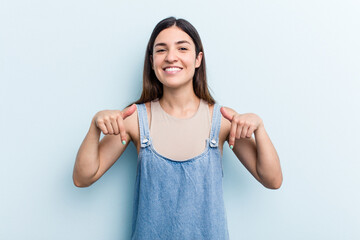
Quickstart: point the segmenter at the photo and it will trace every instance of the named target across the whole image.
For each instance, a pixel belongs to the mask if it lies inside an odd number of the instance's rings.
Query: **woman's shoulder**
[[[221,119],[220,129],[219,138],[219,144],[221,152],[222,152],[224,142],[227,141],[231,126],[231,123],[225,118],[224,117],[221,112],[221,108],[225,108],[226,110],[233,111],[231,108],[220,105],[222,104],[216,103],[211,103],[207,102],[209,109],[210,116],[213,116],[215,104],[216,104],[219,106],[218,110],[220,111]]]
[[[141,103],[145,105],[147,114],[148,123],[150,124],[151,120],[151,102],[156,101],[158,100],[151,100],[153,101],[148,101],[143,103]]]
[[[154,102],[158,102],[159,100],[160,99],[155,99],[150,101],[139,103],[136,105],[141,105],[141,104],[145,105],[147,109],[150,109],[151,107],[151,103]]]
[[[228,112],[234,114],[236,113],[236,111],[229,107],[225,106],[222,105],[216,102],[217,103],[212,103],[206,102],[207,101],[203,100],[206,104],[208,104],[209,109],[212,116],[213,109],[214,111],[215,104],[218,105],[219,109],[221,113],[221,108],[223,108]]]

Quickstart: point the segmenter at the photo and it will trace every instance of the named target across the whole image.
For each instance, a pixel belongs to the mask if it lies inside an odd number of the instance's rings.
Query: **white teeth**
[[[169,72],[172,71],[170,72],[182,70],[180,68],[174,67],[169,67],[171,68],[167,68],[164,70]]]

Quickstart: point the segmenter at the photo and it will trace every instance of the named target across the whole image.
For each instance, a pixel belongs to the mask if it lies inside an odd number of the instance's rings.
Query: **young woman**
[[[207,86],[204,51],[200,38],[195,28],[187,20],[170,17],[159,22],[153,31],[146,50],[143,79],[143,91],[139,100],[123,110],[106,110],[96,113],[92,120],[90,128],[78,152],[73,173],[74,184],[79,187],[87,187],[99,179],[118,159],[132,140],[138,152],[138,162],[133,211],[132,239],[228,239],[227,221],[222,192],[222,155],[223,145],[226,140],[237,157],[253,176],[267,188],[276,189],[282,185],[282,173],[277,153],[266,132],[261,117],[252,113],[240,114],[230,108],[219,106],[212,97]],[[101,132],[106,136],[99,142]]]

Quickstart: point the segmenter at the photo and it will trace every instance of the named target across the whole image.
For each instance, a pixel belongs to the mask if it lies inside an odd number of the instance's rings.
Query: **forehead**
[[[164,43],[168,45],[173,44],[179,41],[185,40],[189,42],[191,45],[195,45],[194,44],[191,38],[188,34],[178,27],[176,26],[172,26],[172,27],[162,30],[158,35],[155,40],[154,45],[158,43]]]

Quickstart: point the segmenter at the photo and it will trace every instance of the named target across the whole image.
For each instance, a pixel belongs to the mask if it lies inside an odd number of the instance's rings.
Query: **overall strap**
[[[212,146],[213,148],[218,147],[219,137],[220,128],[221,124],[221,117],[220,106],[216,103],[215,102],[213,112],[212,123],[209,142],[211,148]]]
[[[141,147],[144,148],[150,145],[150,136],[148,122],[147,116],[147,112],[145,104],[144,103],[142,104],[136,104],[138,112],[139,125],[140,133],[140,139]]]

